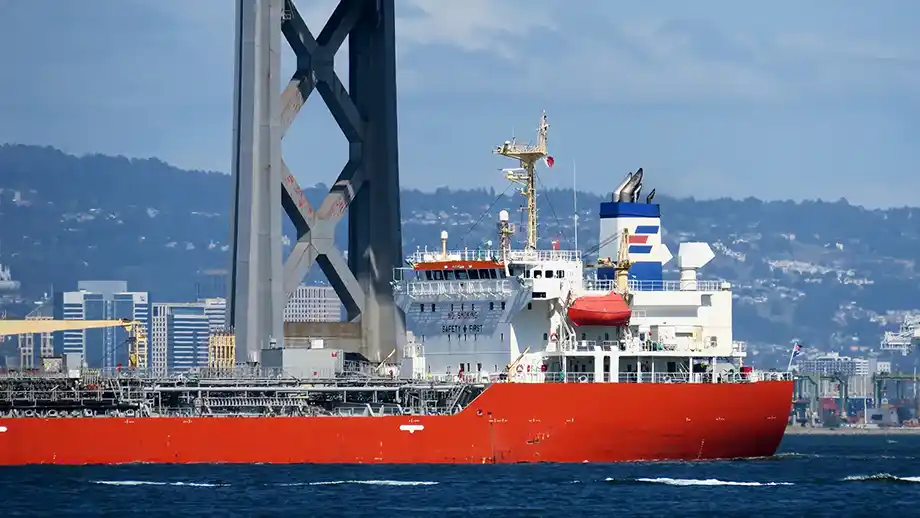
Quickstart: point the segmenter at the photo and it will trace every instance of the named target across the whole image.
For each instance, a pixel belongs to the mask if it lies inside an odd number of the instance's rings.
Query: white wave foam
[[[277,484],[281,486],[312,486],[335,485],[353,484],[368,485],[395,486],[427,486],[440,484],[435,481],[410,481],[388,480],[339,480],[337,481],[321,481],[313,482],[291,483]]]
[[[200,487],[222,487],[230,485],[228,484],[203,483],[189,482],[169,482],[147,481],[123,480],[120,481],[104,480],[91,482],[95,484],[121,486],[140,486],[144,485],[161,486],[177,486]]]
[[[920,476],[901,477],[886,473],[878,473],[873,475],[858,475],[848,476],[843,479],[843,481],[852,482],[877,481],[908,482],[911,483],[920,483]]]
[[[794,484],[787,482],[753,482],[731,481],[726,481],[715,479],[685,479],[662,477],[657,478],[637,478],[634,482],[663,484],[677,486],[736,486],[755,487],[778,486],[788,486]],[[607,481],[614,481],[616,480],[608,477]]]

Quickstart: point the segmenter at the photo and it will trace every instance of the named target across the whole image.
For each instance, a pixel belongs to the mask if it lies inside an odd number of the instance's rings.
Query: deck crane
[[[128,333],[129,361],[129,367],[143,370],[147,368],[148,362],[148,342],[147,335],[141,322],[128,319],[112,320],[12,320],[0,319],[0,337],[14,335],[39,334],[63,331],[92,329],[116,327],[121,327]]]

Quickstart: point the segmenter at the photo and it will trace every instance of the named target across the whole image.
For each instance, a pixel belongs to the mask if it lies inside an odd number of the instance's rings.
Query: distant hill
[[[845,202],[764,202],[756,199],[700,201],[657,196],[662,206],[665,241],[676,255],[679,241],[698,240],[710,242],[718,258],[700,273],[704,278],[724,278],[736,284],[735,337],[763,344],[787,344],[794,336],[817,348],[847,351],[852,346],[876,346],[883,329],[896,327],[905,311],[920,307],[920,208],[869,210]],[[204,270],[228,267],[227,244],[230,177],[221,173],[180,170],[156,159],[141,160],[96,155],[74,157],[48,147],[0,145],[0,262],[9,264],[28,297],[36,298],[53,289],[71,289],[79,279],[108,278],[127,279],[133,288],[149,290],[155,300],[193,299]],[[505,196],[487,189],[458,191],[441,188],[433,193],[404,190],[402,201],[405,251],[421,246],[437,247],[440,230],[449,230],[453,246],[474,246],[494,237],[498,210],[509,209],[515,219],[522,200],[510,188]],[[540,195],[541,239],[557,238],[572,247],[572,190],[548,190]],[[597,207],[607,194],[579,193],[579,246],[588,250],[598,242]],[[309,199],[317,204],[327,190],[324,185],[305,189]],[[339,229],[339,243],[345,243],[345,226]],[[288,224],[286,232],[293,239],[293,228]]]

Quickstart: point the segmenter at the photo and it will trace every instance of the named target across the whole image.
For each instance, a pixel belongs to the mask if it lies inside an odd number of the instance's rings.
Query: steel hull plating
[[[542,384],[506,383],[491,386],[459,414],[447,416],[319,417],[85,418],[0,418],[0,465],[50,464],[193,463],[431,463],[610,462],[648,460],[694,460],[774,455],[784,433],[793,393],[792,381],[740,384],[667,384],[633,383]]]

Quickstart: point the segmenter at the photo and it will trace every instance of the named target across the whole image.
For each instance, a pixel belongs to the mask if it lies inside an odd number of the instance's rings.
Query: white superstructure
[[[618,187],[613,200],[601,205],[600,262],[586,266],[580,251],[526,249],[512,251],[508,237],[514,230],[505,210],[499,215],[497,249],[449,251],[446,231],[439,250],[420,250],[407,259],[409,267],[395,270],[393,284],[397,303],[404,309],[410,337],[401,367],[403,376],[436,379],[509,379],[518,381],[623,382],[714,382],[786,377],[787,373],[754,373],[742,365],[746,354],[744,344],[732,341],[732,289],[728,282],[697,279],[697,272],[714,258],[707,243],[682,243],[678,252],[679,279],[663,280],[661,267],[673,258],[661,240],[660,207],[650,203],[655,191],[642,203],[637,202],[642,176],[641,168]],[[533,165],[545,155],[545,131],[548,126],[544,118],[540,136],[544,150],[519,159],[522,171],[533,174]],[[529,186],[521,192],[533,196],[533,182],[520,182]],[[498,152],[514,148],[515,144],[507,141]],[[536,243],[535,236],[528,236],[527,243]],[[533,152],[534,147],[519,147]]]

